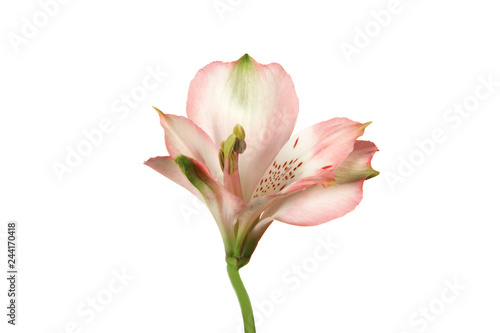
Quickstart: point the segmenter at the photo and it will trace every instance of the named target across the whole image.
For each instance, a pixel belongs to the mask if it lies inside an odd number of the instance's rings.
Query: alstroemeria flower
[[[228,265],[238,269],[247,264],[262,235],[273,220],[301,226],[313,226],[338,218],[353,210],[361,200],[363,182],[379,173],[371,168],[371,160],[377,149],[372,142],[356,140],[363,134],[368,124],[352,121],[346,118],[334,118],[314,125],[299,132],[291,137],[298,114],[298,100],[291,78],[279,64],[263,65],[245,55],[236,62],[213,62],[198,72],[189,87],[187,106],[187,117],[165,114],[158,110],[165,135],[165,143],[170,156],[151,158],[145,164],[187,189],[206,204],[214,217],[223,237]]]

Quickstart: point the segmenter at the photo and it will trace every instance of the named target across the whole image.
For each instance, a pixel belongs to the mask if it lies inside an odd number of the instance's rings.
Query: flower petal
[[[234,240],[234,225],[236,222],[238,214],[246,207],[242,199],[234,195],[225,188],[219,182],[210,172],[208,167],[194,159],[180,155],[175,158],[169,156],[152,158],[145,162],[145,164],[187,189],[207,205],[217,223],[225,244],[226,250],[233,250],[231,245]]]
[[[200,128],[189,119],[185,117],[168,114],[165,114],[155,107],[160,117],[160,121],[165,133],[165,141],[168,152],[172,156],[176,156],[180,154],[193,158],[205,165],[209,168],[211,173],[222,183],[222,172],[219,164],[218,155],[218,149],[215,145],[210,137]]]
[[[372,168],[371,163],[373,156],[378,149],[373,142],[359,140],[355,143],[353,151],[339,167],[335,169],[335,182],[338,184],[343,184],[356,181],[362,179],[369,179],[376,176],[380,173]]]
[[[217,222],[225,244],[226,251],[231,251],[235,236],[234,229],[239,214],[246,206],[242,199],[232,193],[222,185],[216,178],[212,176],[209,169],[204,165],[196,160],[187,157],[182,155],[178,155],[175,160],[182,172],[191,183],[201,194],[204,201]]]
[[[179,167],[175,162],[175,158],[170,156],[159,157],[151,158],[147,161],[143,163],[150,167],[164,176],[168,178],[189,191],[196,196],[199,200],[204,201],[203,197],[199,191],[195,188],[182,172],[182,171]]]
[[[318,225],[343,216],[354,209],[358,205],[362,198],[362,188],[364,179],[336,186],[332,186],[325,188],[317,185],[309,187],[303,191],[296,192],[282,198],[275,204],[270,207],[263,215],[263,219],[271,219],[294,225],[303,226],[311,226]]]
[[[290,224],[304,226],[308,226],[317,225],[345,215],[356,207],[362,199],[362,188],[364,180],[374,177],[379,174],[371,166],[371,161],[375,152],[379,150],[372,142],[357,140],[354,145],[354,149],[349,155],[335,171],[335,179],[336,185],[325,188],[317,185],[308,187],[304,190],[287,195],[281,197],[266,210],[262,216],[262,220],[267,221],[273,219]]]
[[[247,149],[240,158],[239,165],[243,198],[247,202],[264,172],[292,133],[298,113],[298,102],[293,83],[290,77],[279,64],[262,65],[253,60],[250,56],[245,55],[237,61],[228,63],[214,62],[199,71],[191,83],[188,94],[187,111],[188,118],[205,130],[217,145],[227,138],[232,132],[234,125],[239,124],[245,129]]]
[[[298,190],[302,190],[312,185],[319,184],[326,186],[334,184],[334,171],[349,155],[353,150],[357,138],[362,135],[367,125],[352,121],[346,118],[334,118],[327,121],[316,124],[300,132],[290,139],[283,147],[263,176],[253,194],[252,199],[262,196],[268,196],[278,194],[287,194]]]

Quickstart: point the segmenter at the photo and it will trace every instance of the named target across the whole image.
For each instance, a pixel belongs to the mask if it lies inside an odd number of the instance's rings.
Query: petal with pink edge
[[[243,198],[247,202],[264,172],[292,133],[298,113],[298,102],[293,83],[290,77],[279,64],[261,65],[246,54],[237,61],[228,63],[216,62],[210,64],[198,72],[190,85],[187,104],[187,116],[208,133],[217,146],[230,135],[235,125],[239,124],[245,129],[247,149],[240,157],[239,166]]]
[[[366,141],[357,141],[354,145],[354,149],[335,171],[335,180],[337,185],[330,186],[325,188],[317,185],[306,188],[305,190],[282,196],[266,210],[262,216],[263,221],[273,219],[290,224],[304,226],[312,226],[327,222],[333,219],[343,216],[354,209],[358,205],[362,198],[362,187],[365,180],[377,176],[379,172],[372,169],[371,164],[372,157],[378,149],[372,142]]]
[[[373,142],[359,140],[355,143],[353,151],[339,167],[335,169],[335,182],[338,184],[343,184],[356,181],[362,179],[369,179],[376,176],[380,173],[372,168],[371,163],[373,156],[378,149]]]
[[[218,149],[215,145],[210,137],[200,128],[189,119],[185,117],[168,114],[166,114],[155,108],[160,117],[160,121],[165,133],[165,141],[168,152],[171,156],[175,156],[181,154],[192,158],[206,165],[217,179],[222,182],[222,172],[219,164],[218,155]]]
[[[182,172],[191,183],[201,194],[207,206],[217,222],[225,244],[226,250],[227,251],[232,249],[231,245],[234,238],[234,227],[237,221],[238,216],[244,209],[246,205],[241,198],[233,194],[227,189],[215,178],[211,174],[207,167],[195,160],[182,155],[178,155],[175,160]]]
[[[175,159],[172,157],[158,157],[148,160],[145,164],[187,189],[194,194],[207,205],[217,223],[227,249],[231,249],[231,240],[235,238],[233,232],[238,213],[244,209],[245,205],[242,199],[234,195],[221,185],[217,179],[211,175],[210,171],[207,166],[195,160],[179,154]]]
[[[283,147],[263,176],[253,194],[252,199],[262,196],[270,196],[278,194],[288,194],[316,184],[327,186],[334,184],[334,171],[349,155],[353,150],[357,138],[363,134],[366,127],[369,123],[363,124],[344,118],[333,118],[333,119],[316,124],[300,132],[291,138]]]
[[[303,226],[311,226],[318,225],[343,216],[351,211],[358,205],[362,198],[362,188],[364,180],[359,181],[336,186],[332,186],[325,188],[318,185],[312,186],[304,190],[289,195],[283,198],[264,213],[263,217],[294,225]]]
[[[191,183],[182,172],[178,165],[175,162],[175,158],[170,156],[164,156],[160,157],[151,158],[147,161],[143,163],[150,167],[154,170],[158,172],[189,191],[202,201],[204,200],[201,194]]]

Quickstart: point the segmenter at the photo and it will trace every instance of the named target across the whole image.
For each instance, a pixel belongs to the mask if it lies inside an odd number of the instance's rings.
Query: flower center
[[[295,181],[296,174],[301,172],[301,168],[303,163],[298,156],[297,158],[284,161],[279,161],[275,160],[269,168],[257,187],[252,198],[256,198],[260,196],[268,195],[277,193],[281,191],[289,184]]]

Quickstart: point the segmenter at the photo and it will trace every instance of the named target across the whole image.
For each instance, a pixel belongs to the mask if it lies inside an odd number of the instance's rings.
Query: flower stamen
[[[236,124],[233,129],[233,133],[224,141],[222,141],[220,150],[219,151],[219,160],[222,172],[224,171],[226,163],[229,163],[228,168],[229,174],[232,175],[236,168],[235,164],[237,159],[235,157],[236,154],[241,154],[245,151],[246,147],[245,136],[245,132],[242,126],[238,124]]]
[[[224,186],[237,196],[242,197],[242,192],[238,166],[239,155],[243,153],[246,149],[245,132],[241,125],[238,124],[233,127],[233,132],[226,140],[221,142],[221,147],[219,150],[219,162],[224,175]]]

